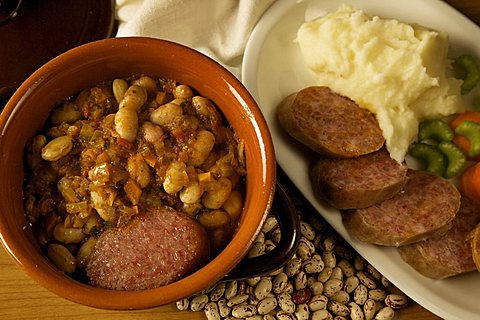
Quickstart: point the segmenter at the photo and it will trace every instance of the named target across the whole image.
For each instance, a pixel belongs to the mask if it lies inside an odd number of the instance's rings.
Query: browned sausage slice
[[[465,197],[461,201],[461,206],[453,222],[452,228],[443,235],[436,236],[416,243],[398,248],[401,258],[424,276],[436,279],[442,279],[470,271],[477,270],[472,257],[472,250],[469,243],[466,240],[468,235],[480,220],[480,207]]]
[[[175,281],[193,271],[205,263],[209,255],[209,240],[205,231],[197,222],[184,214],[167,207],[163,207],[135,217],[129,224],[120,229],[111,229],[101,233],[86,269],[89,278],[92,285],[104,288],[118,290],[138,290],[159,287]]]
[[[468,241],[472,251],[472,254],[474,262],[478,271],[480,271],[480,221],[475,228],[471,231],[468,237]]]
[[[381,148],[384,143],[382,132],[374,115],[366,109],[361,108],[354,102],[346,97],[340,95],[325,87],[314,86],[306,88],[285,98],[277,109],[277,116],[282,127],[293,137],[323,156],[342,158],[355,157],[375,151]]]
[[[375,244],[389,246],[400,246],[416,242],[445,232],[452,226],[452,222],[460,206],[460,194],[454,185],[446,179],[422,171],[408,170],[407,174],[408,180],[404,188],[393,197],[375,205],[363,209],[347,210],[342,212],[343,222],[348,231],[362,241]]]
[[[392,159],[386,149],[383,148],[378,151],[355,158],[339,159],[323,158],[319,160],[313,168],[311,178],[314,190],[317,196],[324,199],[333,206],[339,209],[345,209],[364,208],[381,202],[391,197],[401,190],[407,181],[407,166],[404,164],[399,164],[396,160]]]

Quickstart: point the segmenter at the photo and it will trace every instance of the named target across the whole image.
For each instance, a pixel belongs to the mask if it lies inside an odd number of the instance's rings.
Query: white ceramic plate
[[[422,276],[403,261],[395,249],[376,246],[363,243],[351,237],[343,226],[339,212],[316,199],[313,193],[307,172],[314,155],[283,133],[276,122],[275,109],[282,99],[288,95],[314,83],[304,64],[298,47],[294,42],[297,30],[303,22],[336,10],[341,3],[337,0],[308,0],[296,2],[292,0],[278,0],[265,14],[255,28],[247,44],[242,67],[242,76],[243,82],[255,98],[268,122],[273,137],[278,163],[305,196],[331,225],[365,258],[400,289],[424,307],[443,318],[463,320],[480,319],[480,274],[475,272],[445,280],[433,280]],[[439,30],[445,31],[450,35],[451,55],[470,52],[480,57],[480,29],[464,16],[441,0],[344,0],[349,4],[370,14],[388,18],[395,18],[408,23],[416,23]]]

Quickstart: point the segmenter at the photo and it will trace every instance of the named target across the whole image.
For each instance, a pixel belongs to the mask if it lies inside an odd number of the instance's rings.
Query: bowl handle
[[[262,255],[251,258],[245,258],[220,281],[240,280],[258,276],[265,275],[282,267],[292,258],[296,251],[300,235],[300,219],[294,204],[287,192],[286,186],[277,181],[275,194],[271,211],[277,219],[280,228],[281,236],[280,241],[274,249]]]

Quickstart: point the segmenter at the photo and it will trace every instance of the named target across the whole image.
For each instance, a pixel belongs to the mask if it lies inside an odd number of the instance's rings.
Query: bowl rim
[[[9,100],[0,116],[0,151],[4,144],[4,132],[8,127],[12,117],[22,105],[23,98],[40,85],[45,77],[69,65],[69,61],[78,59],[78,56],[89,56],[93,51],[136,46],[155,46],[167,47],[172,50],[178,50],[187,55],[194,55],[204,64],[213,70],[220,72],[225,82],[229,85],[237,99],[241,99],[243,105],[249,112],[249,117],[255,124],[256,135],[260,142],[262,167],[262,172],[258,173],[263,183],[261,192],[254,191],[265,207],[265,211],[255,219],[243,219],[243,230],[252,230],[250,239],[245,237],[235,242],[231,241],[225,249],[202,268],[191,274],[169,285],[153,289],[137,291],[114,291],[91,286],[72,279],[58,270],[46,270],[49,265],[45,258],[45,264],[38,264],[29,258],[28,253],[18,241],[13,238],[17,236],[5,228],[3,216],[0,214],[0,241],[14,261],[34,280],[49,290],[60,296],[75,302],[89,306],[107,309],[139,309],[153,307],[169,303],[178,300],[187,296],[185,292],[192,294],[218,281],[243,258],[259,233],[264,222],[272,206],[275,191],[276,167],[274,148],[268,127],[260,109],[251,95],[241,82],[224,67],[211,58],[196,50],[178,43],[167,40],[144,37],[125,37],[99,40],[73,48],[46,63],[24,81]],[[166,292],[176,292],[177,294],[166,296]],[[225,252],[233,254],[233,258],[228,256]],[[102,293],[102,300],[97,296]],[[4,158],[0,157],[0,164]]]

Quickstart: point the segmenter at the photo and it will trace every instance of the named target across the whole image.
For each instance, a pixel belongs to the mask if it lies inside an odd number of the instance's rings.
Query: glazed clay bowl
[[[265,121],[253,98],[236,78],[216,62],[196,51],[178,44],[161,40],[140,38],[115,38],[94,42],[72,49],[47,63],[28,78],[13,95],[0,116],[0,223],[1,241],[7,251],[24,271],[40,284],[60,296],[78,303],[99,308],[118,309],[137,309],[157,306],[173,302],[197,292],[220,280],[239,263],[248,251],[259,232],[271,208],[275,190],[275,160],[273,144]],[[244,207],[237,230],[227,247],[203,267],[191,274],[171,284],[154,289],[137,291],[117,291],[97,288],[72,279],[54,266],[43,254],[25,217],[22,194],[22,185],[24,177],[24,150],[26,141],[42,129],[51,110],[55,105],[85,88],[105,81],[142,73],[153,74],[160,77],[174,79],[195,89],[200,95],[210,98],[223,113],[238,135],[246,144],[245,152],[247,171]]]

